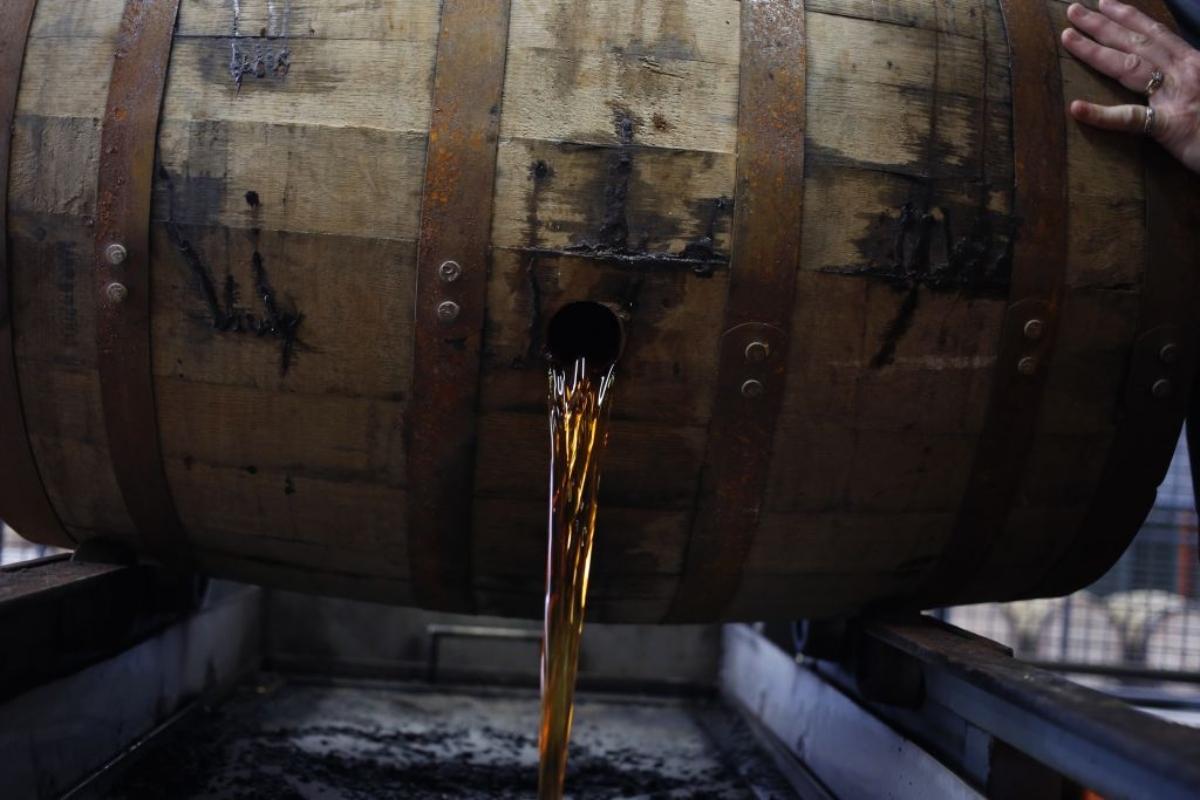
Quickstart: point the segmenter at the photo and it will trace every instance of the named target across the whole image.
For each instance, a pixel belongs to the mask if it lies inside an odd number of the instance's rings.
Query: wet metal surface
[[[424,687],[393,684],[312,685],[261,676],[226,703],[175,732],[132,768],[110,793],[109,798],[203,798],[210,800],[301,798],[308,800],[356,800],[370,798],[522,798],[535,796],[537,774],[537,697],[533,691],[432,691]],[[649,698],[583,695],[577,704],[566,796],[572,798],[723,799],[795,796],[760,755],[741,749],[734,754],[717,746],[706,731],[719,724],[736,741],[751,741],[751,736],[729,712],[716,705]]]

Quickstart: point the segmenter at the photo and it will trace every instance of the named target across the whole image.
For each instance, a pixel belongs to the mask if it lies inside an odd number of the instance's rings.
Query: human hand
[[[1081,122],[1103,129],[1149,135],[1191,170],[1200,173],[1200,53],[1164,26],[1135,8],[1114,0],[1100,0],[1098,13],[1075,2],[1068,8],[1067,15],[1074,27],[1063,30],[1062,41],[1066,49],[1082,62],[1117,80],[1128,89],[1149,94],[1148,105],[1104,106],[1081,100],[1070,102],[1070,114]]]

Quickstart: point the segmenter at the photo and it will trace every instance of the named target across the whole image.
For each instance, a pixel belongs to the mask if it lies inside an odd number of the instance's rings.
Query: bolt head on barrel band
[[[1037,359],[1031,356],[1027,356],[1020,359],[1017,365],[1017,369],[1020,374],[1026,376],[1031,376],[1035,374],[1038,368],[1038,363]]]
[[[110,265],[117,266],[125,262],[128,256],[127,248],[121,243],[114,242],[109,244],[105,249],[105,258]]]
[[[1167,343],[1159,350],[1159,357],[1162,363],[1168,365],[1173,365],[1178,361],[1179,355],[1179,347],[1174,343]]]
[[[437,308],[437,320],[443,324],[450,324],[457,320],[461,311],[459,304],[453,301],[447,300],[440,303]]]
[[[1169,379],[1160,379],[1155,381],[1151,388],[1151,394],[1155,399],[1162,400],[1169,398],[1173,392],[1173,388]]]
[[[741,392],[744,397],[751,399],[761,398],[765,394],[766,390],[764,384],[760,381],[756,379],[749,379],[744,382],[741,387]]]
[[[762,363],[770,356],[770,346],[766,341],[756,340],[748,344],[745,350],[745,358],[748,363]]]
[[[105,294],[108,300],[114,304],[122,304],[127,298],[129,293],[128,289],[124,284],[117,282],[109,283],[105,288]]]
[[[439,278],[444,282],[449,283],[456,281],[462,274],[462,267],[457,261],[451,260],[447,260],[442,263],[438,269]]]
[[[1043,320],[1034,318],[1028,321],[1025,325],[1023,331],[1025,338],[1031,341],[1037,341],[1041,339],[1045,332],[1045,324]]]

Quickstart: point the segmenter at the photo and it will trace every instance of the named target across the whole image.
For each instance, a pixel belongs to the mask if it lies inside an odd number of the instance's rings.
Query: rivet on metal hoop
[[[1020,374],[1026,376],[1031,376],[1036,373],[1038,366],[1037,358],[1028,356],[1023,358],[1018,362],[1017,369]]]
[[[114,304],[122,304],[127,298],[129,293],[127,288],[124,284],[117,282],[109,283],[105,288],[105,294],[109,301]]]
[[[117,243],[111,243],[105,249],[105,255],[106,259],[110,265],[117,266],[125,262],[128,255],[127,250],[124,245]]]
[[[1159,350],[1159,357],[1162,363],[1169,365],[1177,363],[1179,355],[1179,347],[1174,343],[1167,343]]]
[[[1025,325],[1023,330],[1025,338],[1031,341],[1037,341],[1041,339],[1044,334],[1045,328],[1044,322],[1040,319],[1031,319]]]
[[[744,382],[741,387],[741,392],[744,397],[751,399],[756,399],[762,397],[765,393],[765,387],[761,381],[754,379],[749,379]]]
[[[1167,379],[1159,379],[1151,386],[1151,393],[1154,398],[1161,400],[1169,398],[1173,391],[1172,383]]]
[[[768,343],[760,340],[756,340],[749,343],[745,350],[745,357],[747,362],[752,363],[763,363],[770,355],[770,347]]]
[[[447,260],[442,263],[438,269],[439,278],[444,282],[449,283],[456,281],[462,274],[462,267],[457,261],[451,260]]]
[[[461,310],[460,305],[453,301],[448,300],[440,303],[437,308],[437,317],[439,321],[444,324],[448,324],[454,322],[459,316]]]

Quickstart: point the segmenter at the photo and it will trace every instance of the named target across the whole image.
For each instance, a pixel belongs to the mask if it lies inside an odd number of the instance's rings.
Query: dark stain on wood
[[[528,343],[523,364],[513,364],[517,367],[536,362],[543,350],[543,323],[541,289],[537,275],[537,253],[540,227],[539,212],[542,190],[552,179],[554,175],[553,167],[544,159],[537,159],[529,166],[529,178],[533,184],[528,194],[527,221],[526,239],[530,254],[525,270],[530,292],[530,307],[528,333]]]
[[[250,190],[245,193],[245,200],[248,206],[253,209],[257,209],[261,204],[260,198],[257,192],[253,190]]]
[[[292,362],[297,338],[297,331],[303,320],[303,315],[297,311],[287,311],[281,310],[274,290],[269,281],[261,254],[256,250],[251,257],[255,288],[262,302],[266,315],[254,330],[257,336],[271,335],[281,340],[281,373],[286,375]]]
[[[607,184],[605,188],[605,217],[598,234],[597,247],[620,252],[628,250],[629,227],[627,218],[629,187],[634,161],[630,146],[634,141],[635,133],[641,124],[626,107],[613,106],[614,129],[621,145],[609,157]]]
[[[525,359],[526,363],[535,362],[543,352],[544,348],[542,301],[542,292],[537,273],[537,255],[530,257],[526,267],[530,296],[530,321],[528,331],[528,344]]]
[[[920,290],[956,292],[969,297],[1006,298],[1011,280],[1012,248],[1019,222],[1008,213],[994,211],[990,204],[995,182],[1012,176],[1005,164],[992,158],[989,121],[992,111],[988,82],[990,71],[986,53],[979,100],[969,100],[977,109],[975,116],[977,130],[971,133],[973,156],[960,165],[954,164],[954,155],[938,131],[943,99],[940,90],[940,32],[935,31],[933,89],[913,91],[929,94],[929,118],[922,162],[895,170],[867,164],[849,163],[855,169],[888,172],[896,176],[907,175],[908,189],[881,198],[884,206],[899,209],[861,215],[869,220],[867,231],[855,244],[863,260],[857,264],[821,268],[822,272],[866,277],[885,281],[904,294],[894,319],[886,326],[879,349],[869,364],[876,369],[893,364],[898,343],[911,326],[919,303]],[[836,164],[841,156],[814,151],[814,157]]]
[[[991,188],[986,169],[986,120],[988,109],[986,98],[981,105],[982,137],[978,144],[979,159],[969,166],[973,173],[970,180],[947,184],[953,171],[944,168],[951,160],[951,154],[939,135],[941,94],[937,89],[940,66],[939,34],[935,33],[934,80],[922,177],[912,178],[909,192],[894,216],[886,212],[870,216],[872,223],[856,245],[867,264],[824,271],[883,279],[905,293],[894,318],[886,327],[878,350],[869,363],[873,370],[894,364],[896,348],[913,324],[922,288],[937,291],[954,291],[974,297],[985,296],[1000,298],[1007,296],[1010,279],[1013,230],[1011,218],[996,213],[987,207]],[[966,234],[956,235],[955,227],[960,211],[967,221],[961,225]],[[957,205],[950,199],[958,193],[968,198]]]
[[[271,46],[263,44],[261,40],[256,40],[251,47],[239,47],[235,44],[230,64],[230,74],[239,92],[247,76],[262,80],[271,77],[282,79],[290,72],[290,51],[286,46],[278,50]]]
[[[159,164],[157,175],[160,185],[157,190],[167,197],[165,219],[175,222],[210,224],[220,219],[226,196],[226,184],[224,176],[204,175],[182,175],[170,172]],[[193,139],[201,140],[208,125],[193,130]],[[206,143],[210,149],[217,147],[215,143]]]
[[[1011,251],[1015,225],[1013,218],[983,208],[965,209],[949,204],[930,207],[914,200],[903,203],[895,214],[884,212],[866,216],[872,221],[866,234],[854,243],[864,261],[856,265],[823,267],[820,272],[876,278],[901,287],[920,285],[936,291],[958,291],[973,297],[1006,297],[1011,273]],[[957,232],[955,219],[961,210],[969,217],[965,234]]]
[[[295,310],[282,309],[276,293],[269,280],[261,253],[257,249],[252,253],[251,266],[255,293],[262,304],[263,312],[260,317],[239,305],[240,288],[232,274],[227,274],[219,297],[213,274],[192,244],[184,236],[178,224],[170,223],[166,226],[171,241],[183,256],[206,305],[212,329],[225,333],[248,333],[258,337],[270,336],[281,341],[280,369],[285,376],[293,363],[298,343],[298,331],[303,320],[303,314]]]
[[[822,268],[820,272],[870,278],[886,282],[905,294],[894,320],[887,326],[878,351],[869,364],[877,369],[893,363],[896,346],[911,326],[922,289],[941,292],[957,292],[966,296],[1001,299],[1007,296],[1011,270],[1012,224],[1011,218],[983,209],[975,209],[966,235],[956,235],[954,219],[957,211],[953,205],[929,207],[911,201],[903,204],[895,215],[884,212],[872,216],[872,225],[856,245],[866,262],[856,266]]]
[[[61,333],[65,340],[73,343],[77,341],[79,332],[78,313],[75,296],[76,280],[80,266],[77,250],[73,242],[60,240],[53,242],[55,287],[60,297],[62,320]],[[4,304],[4,312],[6,324],[10,304]]]
[[[878,369],[894,363],[896,347],[910,328],[919,304],[920,286],[914,284],[907,291],[896,316],[885,329],[880,348],[870,362],[870,368]]]
[[[257,37],[246,37],[241,34],[239,6],[235,2],[231,34],[229,72],[239,92],[246,76],[250,76],[260,80],[271,76],[282,80],[290,71],[290,51],[288,43],[291,9],[290,0],[283,0],[282,9],[278,9],[273,2],[270,7],[268,26],[259,28]]]
[[[731,215],[734,202],[731,198],[720,197],[701,200],[694,204],[698,215],[703,213],[702,207],[708,206],[708,218],[707,227],[704,235],[686,245],[680,254],[682,258],[695,260],[699,262],[693,269],[694,273],[702,277],[711,277],[713,273],[712,264],[717,263],[728,263],[729,255],[715,249],[716,228],[720,219]]]
[[[636,154],[640,151],[635,142],[644,122],[623,106],[611,102],[614,131],[618,140],[617,147],[604,147],[608,152],[602,178],[582,188],[584,196],[602,195],[600,208],[602,220],[593,233],[580,236],[563,250],[545,252],[596,258],[612,263],[648,269],[685,267],[706,278],[727,265],[730,257],[714,247],[717,226],[722,215],[729,216],[733,202],[725,197],[700,201],[695,216],[708,219],[704,234],[691,241],[678,253],[650,250],[650,238],[678,238],[682,221],[641,208],[631,225],[631,191],[637,184],[635,172]]]

